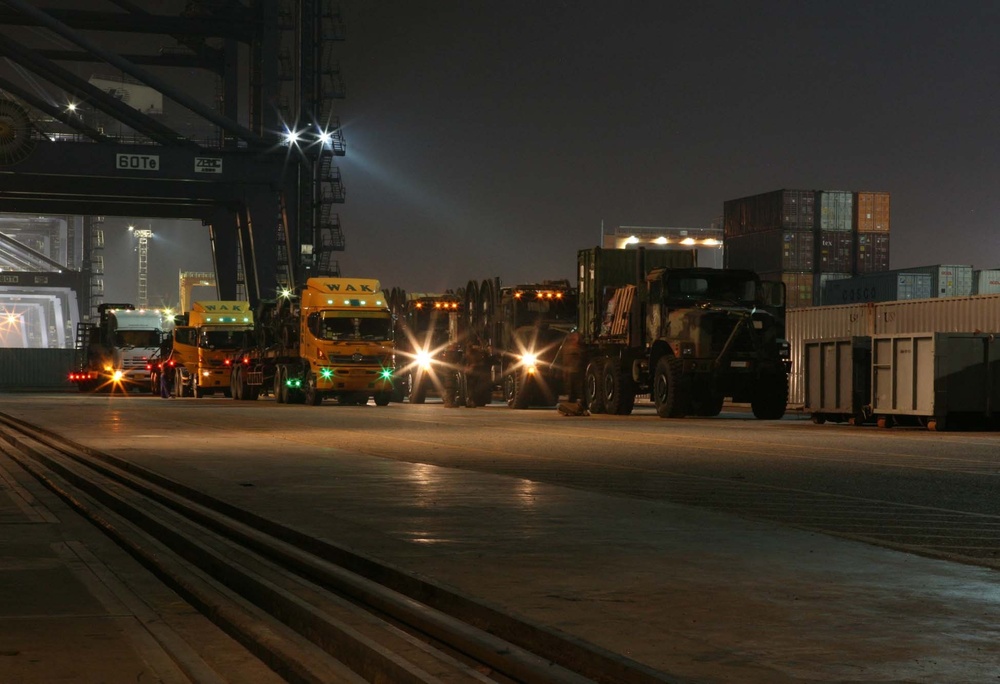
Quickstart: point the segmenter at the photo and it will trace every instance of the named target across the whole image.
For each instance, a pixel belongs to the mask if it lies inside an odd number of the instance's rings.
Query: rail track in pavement
[[[669,676],[568,635],[529,622],[367,558],[285,527],[123,460],[79,444],[14,417],[0,414],[0,449],[101,530],[192,605],[288,681],[315,684],[373,681],[398,684],[441,682],[607,683],[648,684],[676,681]]]

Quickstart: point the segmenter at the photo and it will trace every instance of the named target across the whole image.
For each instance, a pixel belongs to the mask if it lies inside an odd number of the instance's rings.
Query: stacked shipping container
[[[855,274],[888,270],[889,193],[883,192],[820,191],[787,189],[724,202],[725,266],[753,269],[765,279],[782,281],[786,284],[789,307],[818,305],[825,282],[851,277]]]

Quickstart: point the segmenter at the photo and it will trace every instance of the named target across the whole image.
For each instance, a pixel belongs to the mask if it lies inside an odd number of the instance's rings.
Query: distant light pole
[[[129,225],[128,229],[137,240],[138,264],[138,298],[137,305],[139,309],[144,309],[148,307],[148,289],[147,285],[148,269],[148,249],[149,241],[152,237],[153,233],[151,229],[136,229],[133,225]]]

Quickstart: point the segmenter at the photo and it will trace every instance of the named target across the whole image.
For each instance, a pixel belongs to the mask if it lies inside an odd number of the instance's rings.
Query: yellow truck
[[[167,365],[173,367],[174,375],[173,387],[177,397],[190,396],[200,397],[218,392],[230,397],[232,361],[234,351],[245,347],[254,331],[254,317],[248,301],[197,301],[192,304],[191,311],[181,317],[174,329],[172,351]]]
[[[392,396],[395,367],[395,351],[392,316],[378,280],[354,278],[310,278],[297,296],[292,294],[262,304],[258,312],[255,344],[235,355],[231,394],[235,399],[253,400],[272,390],[277,403],[304,403],[317,406],[326,398],[336,398],[341,405],[364,405],[372,398],[377,406],[387,406]]]

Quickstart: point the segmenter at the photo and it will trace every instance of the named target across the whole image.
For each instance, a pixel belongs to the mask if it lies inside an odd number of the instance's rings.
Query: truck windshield
[[[246,331],[241,329],[215,329],[213,330],[202,330],[199,340],[199,347],[206,349],[220,349],[227,350],[238,349],[246,346]]]
[[[160,332],[156,330],[118,330],[115,335],[115,344],[119,347],[160,347]]]
[[[737,304],[754,305],[756,298],[756,282],[743,276],[721,272],[717,274],[680,275],[671,275],[667,282],[668,298],[672,300],[689,301],[717,301]]]
[[[435,347],[445,344],[449,341],[451,326],[452,313],[448,311],[432,309],[411,311],[410,331],[420,340]]]
[[[577,325],[577,295],[564,293],[562,297],[550,297],[538,295],[531,293],[526,293],[520,298],[515,299],[516,326],[546,325],[555,326]]]
[[[391,339],[391,320],[387,317],[322,317],[318,336],[328,340],[339,341],[350,341],[365,340],[378,341]]]

